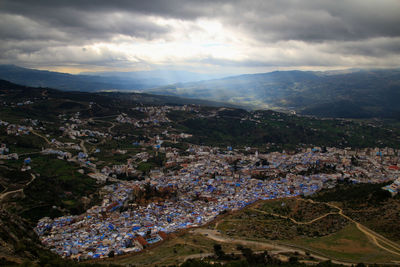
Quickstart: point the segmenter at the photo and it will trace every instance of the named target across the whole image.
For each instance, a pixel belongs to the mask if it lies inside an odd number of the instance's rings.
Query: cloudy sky
[[[0,64],[14,64],[27,67],[77,73],[81,71],[100,71],[109,70],[124,71],[158,69],[176,69],[218,73],[249,73],[269,71],[279,69],[305,69],[310,70],[356,68],[385,68],[400,67],[400,0],[308,0],[233,0],[229,1],[207,0],[99,0],[95,1],[53,0],[0,0]]]

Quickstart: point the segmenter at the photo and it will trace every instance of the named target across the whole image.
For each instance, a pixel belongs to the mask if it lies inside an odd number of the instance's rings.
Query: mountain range
[[[318,72],[308,71],[279,71],[256,74],[249,74],[213,79],[206,79],[214,76],[181,71],[164,71],[160,70],[141,72],[115,72],[89,73],[78,75],[28,69],[10,65],[1,65],[0,70],[0,78],[23,85],[49,87],[65,90],[92,91],[113,90],[123,91],[132,90],[154,94],[175,96],[223,102],[247,107],[251,109],[271,109],[296,112],[300,114],[325,117],[360,118],[387,118],[400,119],[400,70],[396,69],[376,70],[353,70]]]
[[[197,73],[187,71],[165,70],[140,71],[134,72],[86,72],[79,74],[72,74],[48,71],[25,68],[13,65],[0,65],[0,78],[15,83],[27,86],[40,87],[47,87],[71,91],[85,91],[89,92],[107,90],[133,90],[138,91],[161,86],[169,84],[191,82],[214,78],[222,77],[221,75]]]
[[[372,118],[370,117],[400,118],[400,74],[400,70],[354,70],[345,72],[326,72],[278,71],[267,73],[243,75],[205,81],[165,86],[147,91],[151,93],[166,94],[205,99],[210,99],[246,105],[256,108],[286,110],[292,110],[302,114],[329,117]]]

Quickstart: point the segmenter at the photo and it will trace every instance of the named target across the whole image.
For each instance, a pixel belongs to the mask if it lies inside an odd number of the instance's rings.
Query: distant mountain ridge
[[[121,72],[83,72],[79,74],[85,75],[116,78],[125,80],[128,82],[132,80],[137,80],[146,82],[150,84],[155,84],[155,83],[164,85],[166,84],[181,83],[214,79],[221,78],[228,75],[198,73],[186,71],[155,69],[157,70],[145,71]]]
[[[189,97],[205,99],[210,99],[251,106],[255,108],[265,108],[287,110],[293,110],[302,114],[329,117],[360,118],[368,118],[375,117],[400,119],[400,74],[400,70],[363,70],[328,72],[294,71],[278,71],[267,73],[242,75],[213,80],[171,85],[149,90],[148,92],[160,94],[177,95],[184,97]]]
[[[107,103],[115,99],[151,105],[198,105],[214,107],[242,108],[241,106],[228,103],[197,99],[178,97],[179,96],[158,95],[145,93],[127,92],[92,92],[70,91],[62,91],[57,89],[38,87],[31,87],[17,84],[4,80],[0,79],[0,90],[4,94],[0,94],[3,98],[7,98],[7,100],[18,102],[26,100],[30,97],[35,98],[40,98],[45,91],[45,94],[53,98],[68,99],[76,101],[83,100],[88,101],[95,100],[102,103]]]
[[[198,81],[206,79],[221,77],[221,75],[207,74],[197,73],[185,71],[177,71],[159,70],[149,71],[127,72],[90,72],[79,74],[72,74],[48,71],[25,68],[13,65],[0,65],[0,78],[11,82],[27,86],[40,87],[49,87],[62,90],[75,91],[87,91],[89,92],[107,90],[137,90],[139,91],[174,83],[194,81]]]
[[[0,78],[16,83],[28,86],[41,87],[49,87],[63,90],[84,91],[88,92],[114,90],[120,91],[129,90],[139,91],[154,94],[221,102],[257,109],[270,109],[292,111],[302,114],[326,117],[359,118],[391,118],[400,120],[400,69],[374,70],[362,70],[356,69],[320,72],[321,71],[276,71],[267,73],[251,74],[246,74],[215,79],[202,80],[200,79],[213,76],[181,71],[165,71],[161,70],[137,72],[118,72],[86,73],[86,75],[74,75],[63,73],[27,69],[11,65],[0,65]],[[180,82],[198,78],[202,81],[188,82]]]

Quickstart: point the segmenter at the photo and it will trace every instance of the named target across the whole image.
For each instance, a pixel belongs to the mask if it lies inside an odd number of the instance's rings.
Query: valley
[[[19,220],[13,230],[0,228],[2,242],[6,245],[0,256],[16,264],[25,261],[86,261],[91,264],[129,264],[140,260],[144,264],[180,264],[192,260],[227,262],[245,260],[249,249],[262,254],[266,249],[274,262],[294,260],[321,262],[329,259],[338,264],[364,263],[396,263],[398,259],[398,228],[396,222],[398,203],[398,153],[400,130],[384,121],[331,119],[321,119],[271,111],[251,111],[230,107],[214,107],[188,103],[182,104],[179,99],[170,98],[166,104],[163,97],[136,94],[64,92],[52,89],[25,87],[2,81],[1,86],[1,153],[0,176],[2,209]],[[215,244],[222,246],[225,254],[215,256]],[[341,245],[351,241],[352,257],[342,251],[351,248]],[[144,256],[160,251],[162,258]],[[233,257],[221,256],[231,252]],[[29,232],[29,238],[20,237]]]

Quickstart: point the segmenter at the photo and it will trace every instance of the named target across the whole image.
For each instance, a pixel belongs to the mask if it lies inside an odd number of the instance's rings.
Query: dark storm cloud
[[[339,64],[340,60],[336,58],[332,57],[328,61],[324,58],[304,56],[299,60],[294,61],[293,59],[287,58],[273,58],[275,59],[261,57],[257,59],[249,60],[236,60],[222,59],[211,57],[205,58],[195,62],[206,64],[210,64],[223,67],[224,66],[232,67],[240,65],[240,67],[257,68],[264,67],[268,68],[279,67],[285,67],[289,66],[292,67],[315,66],[324,66],[326,67],[332,64]]]
[[[0,34],[3,39],[31,40],[32,39],[50,39],[64,41],[73,41],[110,38],[115,35],[119,34],[150,39],[168,32],[168,28],[159,26],[151,22],[151,19],[140,14],[120,13],[88,13],[78,10],[66,10],[64,11],[52,12],[52,16],[48,15],[43,17],[39,16],[24,16],[20,14],[5,14],[0,13],[0,22],[4,25],[0,29]]]
[[[274,41],[285,40],[317,41],[319,42],[327,40],[355,40],[385,36],[390,37],[400,36],[400,27],[396,27],[400,22],[400,1],[377,1],[361,0],[344,1],[339,0],[335,1],[244,1],[237,5],[234,11],[244,10],[240,15],[238,12],[237,16],[227,16],[226,18],[231,24],[237,23],[242,29],[246,29],[257,35],[262,39]]]
[[[344,42],[339,42],[333,43],[323,49],[326,52],[335,51],[340,54],[345,55],[355,55],[377,57],[383,57],[393,55],[400,55],[400,37],[397,38],[377,38],[364,40],[360,41]]]
[[[227,29],[240,33],[257,46],[265,45],[266,49],[270,46],[282,42],[298,41],[320,49],[315,55],[323,53],[350,56],[385,57],[399,54],[400,20],[400,1],[394,0],[337,0],[333,1],[293,0],[268,1],[264,0],[219,1],[213,0],[181,0],[113,1],[107,0],[87,1],[37,0],[33,1],[9,0],[0,0],[0,37],[2,41],[0,45],[0,60],[13,59],[22,53],[30,54],[38,52],[45,54],[46,49],[65,46],[83,46],[98,42],[112,42],[113,38],[124,36],[143,39],[144,42],[154,40],[169,41],[174,30],[170,25],[156,23],[154,18],[174,19],[180,21],[195,21],[199,19],[207,19],[219,21]],[[339,64],[336,60],[318,62],[318,59],[306,59],[313,54],[306,52],[303,57],[295,53],[289,54],[279,62],[274,59],[269,61],[268,57],[263,61],[248,59],[242,61],[221,59],[205,56],[203,60],[211,64],[226,64],[263,65],[286,65],[301,66],[307,64],[322,66]],[[36,54],[31,60],[37,60],[40,55]],[[314,44],[323,44],[319,48]],[[27,40],[30,45],[26,45]]]
[[[164,33],[166,29],[158,29],[148,22],[141,22],[140,15],[157,15],[162,17],[192,20],[200,17],[217,18],[223,20],[227,25],[238,26],[243,30],[251,32],[261,39],[272,40],[294,40],[313,41],[336,40],[353,40],[384,36],[389,37],[400,36],[400,5],[400,1],[372,1],[368,0],[334,1],[293,1],[284,0],[276,1],[254,0],[232,1],[207,1],[191,0],[179,1],[175,0],[129,1],[47,1],[43,0],[27,1],[10,0],[1,2],[1,10],[6,13],[18,14],[36,21],[41,21],[54,27],[61,27],[67,29],[81,29],[99,34],[102,32],[109,33],[111,29],[118,33],[132,35],[138,34],[143,36],[143,32],[153,32],[160,34]],[[111,22],[103,19],[106,14],[118,13],[122,11],[122,16],[116,21]],[[110,22],[112,26],[104,26]]]

